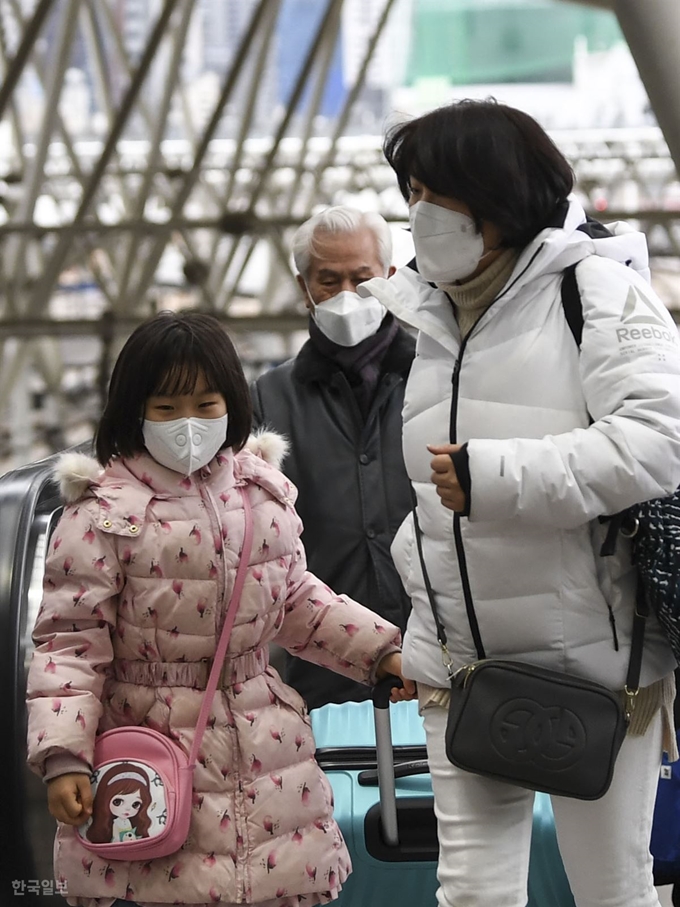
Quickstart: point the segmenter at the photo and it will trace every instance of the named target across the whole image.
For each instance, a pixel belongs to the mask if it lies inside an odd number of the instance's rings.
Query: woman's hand
[[[461,449],[462,445],[446,444],[448,445],[428,445],[427,449],[434,455],[430,465],[433,471],[430,479],[434,485],[444,507],[455,512],[464,512],[466,505],[465,493],[459,482],[455,467],[450,455]]]
[[[69,825],[79,826],[88,820],[92,814],[92,793],[90,779],[86,773],[68,773],[56,777],[48,782],[48,805],[49,811],[56,820]]]
[[[393,687],[390,698],[392,702],[415,699],[417,694],[415,682],[403,676],[402,671],[402,661],[400,652],[394,652],[383,657],[378,666],[376,675],[379,680],[387,676],[392,675],[400,677],[403,683],[403,688]]]

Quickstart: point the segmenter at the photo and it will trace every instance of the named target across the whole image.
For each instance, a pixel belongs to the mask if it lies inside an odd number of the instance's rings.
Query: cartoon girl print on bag
[[[148,837],[152,820],[149,813],[153,798],[150,788],[148,776],[140,767],[132,763],[119,762],[114,764],[98,781],[93,803],[93,815],[92,822],[86,833],[87,839],[93,843],[110,843],[127,841]]]

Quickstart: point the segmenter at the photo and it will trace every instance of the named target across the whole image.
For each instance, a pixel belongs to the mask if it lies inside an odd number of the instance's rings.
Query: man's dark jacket
[[[364,421],[347,377],[331,359],[323,356],[309,340],[295,358],[265,373],[252,386],[255,427],[265,426],[288,437],[290,450],[281,468],[299,489],[296,507],[304,526],[303,541],[310,570],[338,593],[345,593],[404,629],[410,605],[390,555],[390,545],[397,530],[411,508],[410,488],[402,456],[402,409],[406,382],[414,355],[415,341],[400,327],[383,359],[380,379],[367,417]],[[369,697],[371,689],[311,663],[287,656],[286,680],[302,694],[311,709],[330,702],[359,701]]]

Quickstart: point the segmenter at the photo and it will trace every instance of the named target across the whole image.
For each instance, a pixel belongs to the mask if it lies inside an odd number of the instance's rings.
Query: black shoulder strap
[[[422,542],[422,534],[417,513],[417,497],[411,484],[411,493],[413,506],[412,510],[416,543],[424,582],[430,606],[433,616],[437,632],[437,638],[443,653],[445,665],[450,672],[450,656],[448,652],[446,632],[437,610],[434,591],[432,587],[424,557]],[[486,658],[486,654],[481,637],[473,603],[466,597],[466,609],[472,636],[479,660]]]
[[[413,486],[411,485],[411,495],[413,507],[412,513],[413,513],[415,537],[424,582],[428,598],[432,612],[437,632],[437,637],[442,649],[446,649],[447,643],[446,633],[436,608],[434,593],[425,562],[424,557],[422,543],[422,532],[420,528],[417,512],[417,498]]]
[[[580,349],[581,344],[584,321],[580,294],[576,276],[576,265],[574,264],[564,269],[561,287],[561,302],[568,325],[576,343]]]
[[[561,300],[566,319],[577,346],[581,346],[583,327],[584,321],[581,300],[576,275],[576,263],[564,269],[561,290]],[[594,239],[609,237],[614,235],[606,226],[588,215],[586,221],[576,229]]]

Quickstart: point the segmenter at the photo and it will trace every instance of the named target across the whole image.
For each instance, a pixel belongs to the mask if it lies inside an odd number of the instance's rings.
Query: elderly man
[[[353,598],[404,628],[410,605],[390,556],[391,541],[411,506],[410,489],[402,457],[401,418],[405,384],[414,356],[414,341],[375,298],[362,299],[355,293],[358,284],[375,276],[388,277],[393,274],[391,232],[381,216],[338,205],[317,214],[299,228],[293,240],[293,253],[303,298],[310,313],[309,338],[296,357],[261,376],[252,387],[255,422],[286,435],[291,446],[282,468],[299,489],[297,508],[304,525],[303,539],[310,569],[334,589]],[[297,658],[287,657],[286,678],[314,708],[327,703],[367,699],[369,689]]]

